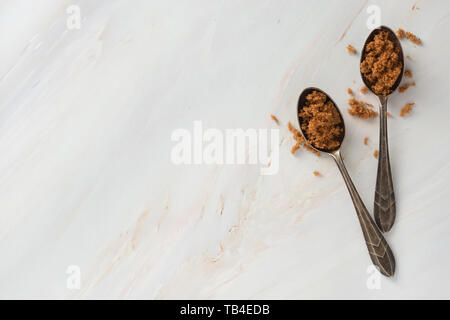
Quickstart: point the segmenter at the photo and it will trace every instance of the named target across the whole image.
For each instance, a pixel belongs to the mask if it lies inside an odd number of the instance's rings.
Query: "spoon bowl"
[[[316,91],[324,94],[327,98],[326,102],[330,101],[336,106],[337,105],[326,93],[319,89],[314,87],[310,87],[305,89],[304,89],[299,98],[297,106],[297,111],[300,129],[305,139],[305,140],[309,141],[307,135],[302,129],[302,125],[304,120],[300,115],[301,111],[306,104],[306,97],[314,91]],[[319,148],[313,145],[311,146],[316,150],[327,153],[333,152],[340,148],[345,135],[345,127],[342,115],[339,109],[336,107],[336,111],[337,110],[341,120],[341,126],[343,130],[342,136],[340,138],[340,144],[338,148],[332,149],[327,149]]]
[[[404,70],[404,60],[403,51],[399,40],[394,32],[389,28],[385,26],[380,26],[380,27],[373,29],[367,38],[361,51],[360,66],[366,57],[367,53],[366,50],[367,44],[373,40],[376,35],[382,31],[388,32],[388,39],[391,40],[396,48],[399,48],[399,59],[402,63],[402,67],[401,72],[397,79],[391,88],[389,95],[393,93],[398,87],[401,82],[403,76]],[[372,92],[379,97],[384,95],[380,95],[374,92],[370,83],[360,70],[361,77],[366,87]]]
[[[308,141],[308,135],[302,130],[302,125],[305,120],[299,115],[306,104],[306,96],[314,91],[322,92],[327,97],[327,101],[331,101],[338,112],[340,117],[343,130],[342,136],[340,138],[340,143],[337,148],[329,150],[318,148],[311,144],[312,149],[328,154],[334,159],[343,177],[348,189],[354,205],[371,259],[374,265],[377,266],[382,274],[388,277],[393,276],[395,271],[395,261],[394,256],[386,240],[371,217],[359,195],[345,167],[340,151],[345,134],[345,126],[343,117],[336,103],[323,91],[317,88],[309,87],[302,92],[299,98],[297,108],[297,114],[300,130],[305,140]]]

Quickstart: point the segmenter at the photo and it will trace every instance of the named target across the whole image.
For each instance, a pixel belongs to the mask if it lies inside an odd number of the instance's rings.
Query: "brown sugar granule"
[[[368,82],[370,87],[375,94],[386,96],[392,92],[392,87],[396,82],[402,71],[403,66],[399,56],[400,54],[400,48],[395,45],[393,40],[389,39],[389,33],[385,31],[381,31],[375,35],[373,40],[368,43],[365,48],[365,56],[360,65],[360,69],[363,75],[364,79]]]
[[[370,138],[366,137],[364,139],[364,145],[367,145],[368,139]]]
[[[407,83],[399,87],[398,91],[401,93],[402,93],[407,90],[410,86],[414,86],[417,84],[414,82],[410,83]]]
[[[349,54],[356,54],[357,52],[357,51],[353,46],[349,44],[347,47],[347,50]]]
[[[410,113],[412,109],[412,105],[413,106],[416,104],[414,103],[406,103],[404,107],[401,109],[400,114],[401,117],[404,117],[405,115]]]
[[[307,150],[312,152],[318,156],[320,156],[320,153],[309,146],[304,139],[300,131],[293,126],[289,121],[288,123],[288,128],[291,133],[293,133],[293,137],[296,142],[296,143],[291,149],[291,153],[294,154],[303,144],[303,147]]]
[[[396,33],[398,38],[401,39],[403,39],[406,35],[405,31],[403,29],[399,28]]]
[[[279,121],[277,117],[275,115],[271,114],[270,116],[273,121],[278,125],[279,125]]]
[[[386,112],[386,115],[389,117],[391,117],[391,113],[390,112]]]
[[[317,91],[313,91],[306,96],[306,103],[299,114],[302,121],[302,129],[308,141],[308,143],[316,148],[327,150],[332,150],[338,148],[341,143],[343,132],[343,124],[338,110],[331,100],[329,100],[325,94]]]
[[[378,156],[379,151],[377,150],[375,150],[373,154],[374,158],[376,158],[377,160]]]
[[[351,88],[349,88],[348,87],[347,92],[349,95],[353,95],[353,92]]]
[[[356,100],[355,98],[351,98],[348,102],[351,108],[347,109],[347,111],[350,115],[355,116],[359,118],[366,119],[370,118],[375,117],[379,114],[375,111],[366,107],[367,106],[371,106],[371,105],[365,102]]]
[[[288,129],[291,133],[296,134],[297,132],[300,133],[300,131],[295,128],[289,121],[288,124]]]
[[[300,148],[300,144],[297,143],[297,144],[292,147],[291,150],[291,154],[295,154],[296,151]]]
[[[300,131],[293,127],[291,123],[289,121],[288,123],[288,127],[289,131],[293,134],[293,137],[296,142],[296,143],[291,149],[291,153],[294,154],[300,147],[304,142],[304,140],[302,136]]]
[[[417,36],[410,32],[404,31],[403,29],[399,28],[397,31],[397,37],[400,39],[406,38],[410,40],[412,42],[418,45],[421,45],[422,43],[421,39],[417,37]]]
[[[422,45],[422,43],[421,39],[417,37],[417,36],[410,32],[406,32],[406,38],[410,40],[412,42],[418,45]]]
[[[320,172],[319,171],[315,171],[312,173],[316,176],[320,176]]]
[[[366,86],[362,86],[360,89],[360,92],[364,94],[367,93],[368,89]]]
[[[410,60],[412,60],[411,56],[407,55],[406,58]]]
[[[404,75],[409,78],[412,78],[412,72],[409,70],[405,70]]]

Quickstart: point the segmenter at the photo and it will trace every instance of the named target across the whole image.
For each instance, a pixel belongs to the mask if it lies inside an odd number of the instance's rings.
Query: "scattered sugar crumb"
[[[347,47],[347,50],[349,54],[356,54],[357,52],[357,51],[353,46],[349,44]]]
[[[404,75],[409,78],[412,78],[412,72],[409,70],[405,70]]]
[[[399,87],[398,91],[401,93],[402,93],[407,90],[410,86],[415,86],[416,84],[414,80],[412,83],[407,83]]]
[[[417,36],[410,32],[406,32],[406,38],[409,39],[409,40],[417,45],[422,45],[422,43],[421,39],[417,37]]]
[[[406,35],[404,30],[400,28],[399,28],[396,33],[398,38],[401,39],[405,38]]]
[[[355,116],[359,118],[366,119],[376,117],[379,113],[366,107],[368,106],[372,106],[372,105],[368,103],[363,101],[359,101],[354,98],[352,98],[347,102],[350,106],[350,108],[346,110],[350,115]]]
[[[277,117],[275,115],[271,114],[270,116],[273,121],[278,125],[279,125],[279,121]]]
[[[377,160],[378,156],[378,150],[375,150],[373,154],[374,158],[376,158]]]
[[[422,45],[422,40],[412,33],[399,28],[397,31],[397,35],[399,39],[403,39],[406,38],[417,45]]]
[[[287,127],[288,125],[288,130],[292,133],[297,133],[298,130],[289,122],[288,121]]]
[[[321,175],[319,171],[315,171],[312,173],[316,176],[320,176]]]
[[[349,88],[348,87],[347,92],[349,95],[353,95],[353,92],[351,88]]]
[[[414,103],[406,103],[404,107],[401,109],[400,114],[401,117],[404,117],[405,115],[410,113],[412,109],[412,105],[413,106],[416,104]]]
[[[391,117],[392,116],[390,112],[386,112],[387,117]]]
[[[294,154],[303,144],[303,147],[307,150],[312,152],[318,156],[320,156],[320,152],[314,149],[309,145],[307,144],[300,131],[293,126],[289,121],[288,123],[288,127],[289,131],[293,134],[293,138],[296,142],[296,143],[291,149],[291,153]]]
[[[364,94],[367,93],[368,89],[366,86],[362,86],[360,90],[360,92]]]
[[[364,145],[367,145],[368,139],[370,138],[366,137],[364,139]]]

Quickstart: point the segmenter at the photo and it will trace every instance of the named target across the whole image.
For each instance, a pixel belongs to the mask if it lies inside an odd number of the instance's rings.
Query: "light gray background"
[[[418,10],[412,10],[415,1],[176,1],[112,0],[66,1],[54,0],[4,1],[0,2],[0,230],[0,298],[450,298],[449,215],[450,161],[449,61],[450,1],[417,1]],[[397,273],[393,279],[382,279],[379,291],[367,288],[369,260],[354,209],[340,174],[331,159],[301,151],[294,157],[290,153],[293,142],[286,128],[287,121],[295,122],[296,99],[303,88],[317,85],[330,94],[342,110],[346,110],[348,86],[357,91],[362,84],[359,74],[359,57],[347,55],[346,46],[350,43],[360,50],[370,30],[366,26],[368,5],[379,5],[382,25],[414,31],[425,43],[420,47],[402,41],[417,86],[403,94],[395,93],[389,101],[389,127],[391,159],[397,198],[398,218],[392,231],[386,236],[397,258]],[[210,165],[174,166],[170,160],[171,134],[177,127],[192,130],[193,120],[201,120],[205,128],[276,128],[268,116],[273,113],[280,118],[280,170],[276,176],[260,176],[258,166],[230,166]],[[342,150],[348,169],[367,207],[372,210],[377,162],[372,155],[377,146],[378,120],[359,120],[345,114],[347,133]],[[66,8],[73,3],[81,7],[81,30],[68,30]],[[72,264],[81,268],[81,289],[68,290],[66,269]],[[416,103],[410,116],[399,118],[400,107],[411,101]],[[376,104],[376,98],[369,94],[363,99]],[[314,177],[312,171],[319,170],[323,177]],[[363,137],[369,137],[369,146],[363,145]]]

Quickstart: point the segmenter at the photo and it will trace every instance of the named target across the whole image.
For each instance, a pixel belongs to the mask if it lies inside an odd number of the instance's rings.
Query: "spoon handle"
[[[381,273],[386,276],[389,277],[393,276],[395,269],[395,261],[394,256],[387,242],[374,222],[359,195],[346,169],[339,150],[331,154],[335,160],[343,176],[353,202],[362,230],[369,253],[373,264],[379,267]]]
[[[380,100],[381,105],[380,112],[380,133],[379,146],[378,167],[374,203],[374,218],[379,228],[384,232],[389,231],[394,223],[396,215],[395,197],[390,165],[388,145],[387,122],[387,97],[382,97],[381,95]]]

